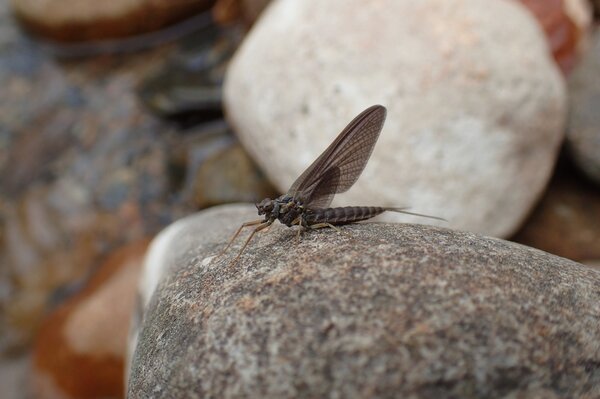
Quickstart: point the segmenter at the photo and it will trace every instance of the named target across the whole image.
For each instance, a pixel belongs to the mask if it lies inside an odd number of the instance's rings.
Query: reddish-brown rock
[[[530,10],[539,21],[547,36],[551,50],[555,59],[563,72],[567,73],[574,67],[585,40],[585,34],[589,27],[591,17],[591,13],[587,4],[579,0],[519,0]]]
[[[241,20],[248,25],[252,25],[271,1],[272,0],[217,0],[217,1],[213,9],[213,16],[219,23],[226,24]]]
[[[54,0],[50,1],[28,0],[10,0],[16,16],[27,29],[36,34],[56,40],[73,42],[95,40],[128,36],[153,31],[188,17],[193,14],[210,8],[215,0],[174,1],[162,0],[129,0],[107,1],[81,0]]]
[[[48,317],[43,324],[35,344],[33,359],[33,379],[35,392],[38,398],[93,398],[122,397],[124,390],[124,362],[130,318],[133,311],[137,282],[148,241],[142,240],[124,247],[112,254],[100,268],[83,291],[64,304]]]

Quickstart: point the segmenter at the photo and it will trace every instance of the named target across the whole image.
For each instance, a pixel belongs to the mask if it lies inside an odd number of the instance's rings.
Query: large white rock
[[[225,84],[225,100],[228,117],[245,146],[280,190],[286,191],[295,178],[319,155],[349,121],[367,106],[378,103],[388,107],[387,121],[371,159],[361,178],[349,192],[336,198],[334,205],[362,205],[411,206],[412,210],[445,217],[451,227],[505,237],[516,230],[546,185],[562,139],[566,105],[564,83],[548,51],[545,39],[536,21],[519,3],[502,0],[384,0],[367,2],[359,0],[279,0],[270,6],[252,29],[230,65]],[[423,222],[431,221],[387,214],[385,220]]]

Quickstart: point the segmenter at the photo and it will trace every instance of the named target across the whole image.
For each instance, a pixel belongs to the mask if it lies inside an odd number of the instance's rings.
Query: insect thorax
[[[290,226],[298,223],[299,217],[304,211],[304,207],[297,201],[287,195],[283,195],[274,200],[267,198],[256,204],[259,215],[265,215],[265,221],[273,221],[277,219],[283,224]]]
[[[279,211],[276,217],[281,223],[287,225],[288,227],[298,223],[298,219],[304,211],[304,209],[301,204],[292,198],[287,196],[288,195],[283,195],[276,200],[280,206],[277,207]]]

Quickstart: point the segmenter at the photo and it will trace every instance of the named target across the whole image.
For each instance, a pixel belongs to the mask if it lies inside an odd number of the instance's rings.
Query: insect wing
[[[334,166],[330,168],[322,175],[321,179],[312,192],[310,196],[310,201],[306,204],[312,208],[327,208],[331,203],[333,198],[338,191],[340,180],[340,169]]]
[[[317,208],[323,208],[329,206],[335,194],[347,191],[356,181],[364,169],[382,129],[386,115],[386,108],[380,105],[374,105],[361,113],[351,121],[349,125],[341,132],[335,140],[303,173],[291,186],[288,195],[306,206]]]

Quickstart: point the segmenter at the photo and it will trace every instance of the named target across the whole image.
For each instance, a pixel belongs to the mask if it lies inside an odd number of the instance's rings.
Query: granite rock
[[[158,235],[148,254],[141,289],[141,317],[137,324],[137,345],[133,354],[128,387],[129,398],[241,397],[321,397],[488,398],[492,397],[545,398],[597,397],[600,393],[600,273],[588,267],[531,248],[493,238],[428,226],[372,223],[344,227],[345,234],[326,229],[306,233],[296,244],[294,231],[278,225],[255,241],[235,264],[229,264],[240,244],[220,259],[213,256],[241,222],[255,217],[250,206],[221,206],[179,221]]]
[[[334,0],[326,2],[282,0],[271,5],[257,22],[234,57],[226,76],[224,95],[227,115],[241,141],[279,190],[285,192],[293,181],[326,147],[352,118],[368,106],[378,103],[388,107],[388,117],[378,144],[363,175],[349,192],[336,197],[336,205],[410,206],[414,211],[440,216],[449,220],[451,227],[503,237],[515,232],[547,184],[563,136],[566,105],[564,82],[548,50],[547,43],[537,22],[521,4],[504,1],[461,0],[450,2],[444,0],[363,2]],[[382,220],[430,222],[396,215],[386,215]]]

